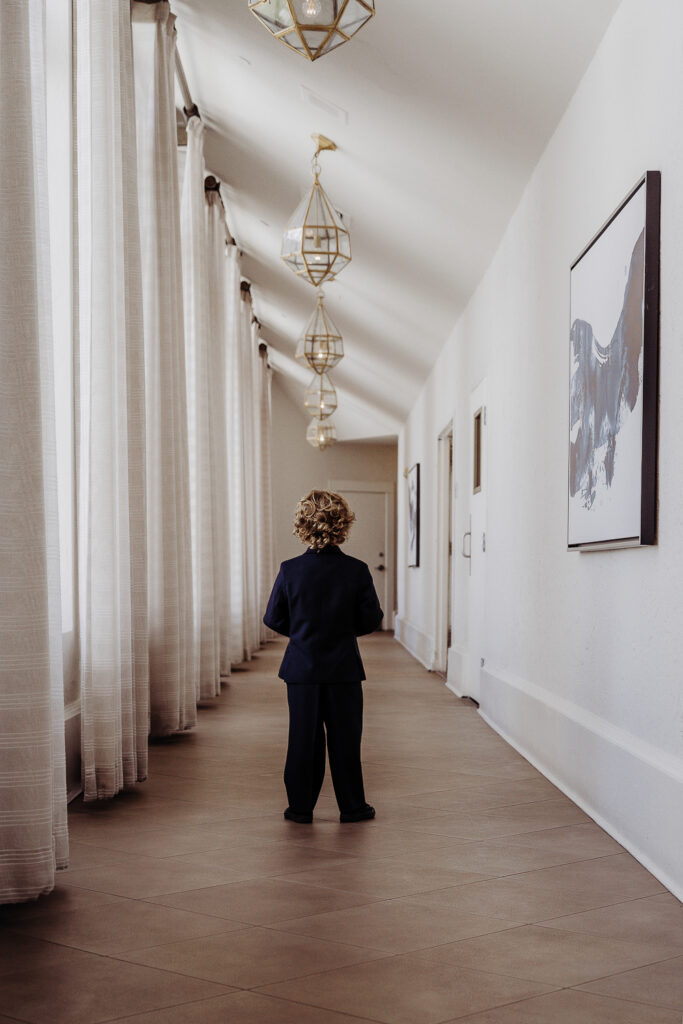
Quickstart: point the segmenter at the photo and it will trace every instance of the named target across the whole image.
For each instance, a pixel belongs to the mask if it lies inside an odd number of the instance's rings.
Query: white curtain
[[[268,363],[266,346],[261,347],[258,324],[255,324],[256,345],[261,357],[258,361],[258,435],[259,445],[257,454],[259,461],[259,472],[257,505],[260,511],[259,520],[258,548],[259,592],[259,618],[260,640],[262,644],[275,635],[262,623],[262,615],[265,610],[275,576],[272,503],[272,462],[271,458],[272,412],[272,370]]]
[[[78,592],[82,722],[82,769],[85,801],[112,797],[124,786],[146,778],[149,699],[145,505],[145,399],[143,329],[131,21],[129,0],[113,0],[106,4],[75,0],[77,240],[78,251],[76,373]]]
[[[243,305],[240,290],[241,271],[237,246],[228,246],[225,252],[224,269],[225,320],[224,328],[226,397],[226,430],[228,450],[229,530],[230,605],[231,632],[230,637],[231,659],[234,665],[249,657],[245,626],[247,602],[245,567],[245,520],[243,472],[244,453],[242,413],[240,342]]]
[[[228,411],[228,457],[230,508],[230,568],[231,590],[231,652],[234,663],[250,659],[257,647],[260,630],[255,620],[258,599],[254,590],[255,572],[255,552],[257,527],[255,522],[253,424],[254,377],[251,355],[251,304],[247,291],[241,290],[241,273],[238,252],[234,245],[226,250],[226,338],[227,360],[226,368]]]
[[[245,574],[247,583],[246,626],[247,649],[249,658],[260,646],[261,622],[263,612],[260,608],[259,540],[262,511],[259,504],[260,464],[260,389],[258,339],[250,291],[243,290],[242,294],[241,351],[242,392],[245,397],[242,408],[244,445],[243,466],[245,497]]]
[[[147,528],[151,735],[165,735],[195,726],[197,686],[194,638],[188,435],[180,219],[174,86],[175,20],[166,1],[153,4],[132,3],[134,52],[145,347],[147,430]]]
[[[207,194],[206,218],[207,222],[209,364],[209,394],[211,417],[213,484],[214,574],[220,674],[225,677],[230,674],[231,660],[230,525],[230,495],[228,483],[228,409],[226,325],[227,308],[226,297],[226,232],[225,217],[220,197],[215,190]]]
[[[0,652],[0,903],[30,899],[53,889],[56,868],[66,866],[68,855],[65,772],[59,557],[47,202],[44,0],[2,0],[0,7],[0,94],[3,98],[3,128],[0,139]]]
[[[220,693],[220,650],[217,565],[217,525],[214,521],[218,503],[215,499],[217,484],[212,416],[209,285],[209,257],[207,210],[204,183],[204,123],[194,115],[187,123],[187,145],[181,201],[182,256],[187,394],[194,626],[193,635],[194,663],[192,674],[198,684],[197,699],[211,699]]]

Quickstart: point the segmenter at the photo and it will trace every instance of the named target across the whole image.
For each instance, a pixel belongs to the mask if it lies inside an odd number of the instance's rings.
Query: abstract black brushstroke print
[[[571,380],[570,403],[570,429],[578,428],[570,450],[570,490],[572,497],[580,493],[583,508],[590,509],[595,502],[597,485],[601,477],[609,488],[614,477],[618,435],[625,418],[635,407],[641,385],[640,358],[642,347],[642,313],[644,270],[644,230],[638,238],[632,252],[621,312],[610,343],[603,348],[595,336],[591,324],[581,319],[575,320],[570,331],[574,370]]]

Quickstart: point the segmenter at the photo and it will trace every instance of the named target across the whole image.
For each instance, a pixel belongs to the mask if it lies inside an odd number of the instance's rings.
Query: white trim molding
[[[459,698],[466,696],[465,691],[465,680],[466,660],[467,650],[452,644],[447,653],[448,657],[446,684],[447,688]]]
[[[481,715],[488,724],[581,808],[679,898],[683,898],[683,812],[683,760],[664,753],[585,709],[532,683],[487,665],[481,673]]]
[[[436,624],[434,666],[435,671],[448,674],[448,638],[451,625],[449,613],[453,614],[449,597],[452,593],[453,555],[448,549],[453,542],[454,483],[453,448],[454,442],[453,417],[448,424],[437,437],[437,527],[434,540],[436,575]]]
[[[395,638],[401,645],[429,671],[433,671],[435,654],[434,639],[400,616],[395,615]]]
[[[386,493],[395,494],[396,486],[393,481],[377,482],[379,481],[337,480],[328,480],[328,486],[331,490],[335,486],[339,492],[346,491],[357,491],[379,493]]]

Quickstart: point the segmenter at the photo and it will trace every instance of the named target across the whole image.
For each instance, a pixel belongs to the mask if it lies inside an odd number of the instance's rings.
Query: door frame
[[[452,418],[437,438],[437,525],[436,548],[436,615],[435,648],[433,670],[446,676],[448,667],[449,633],[449,587],[452,591],[452,574],[453,556],[452,551],[455,496],[455,478],[452,460],[454,452],[454,421]]]
[[[385,551],[391,556],[385,558],[387,568],[385,590],[386,597],[382,605],[385,614],[380,627],[383,630],[394,630],[396,582],[396,551],[395,528],[396,486],[393,481],[353,481],[336,479],[328,481],[328,488],[332,491],[339,493],[377,493],[384,494],[385,498],[384,510],[385,516]]]

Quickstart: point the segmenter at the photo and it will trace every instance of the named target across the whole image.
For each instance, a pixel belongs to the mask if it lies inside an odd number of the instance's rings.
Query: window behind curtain
[[[62,618],[64,639],[65,703],[72,706],[79,698],[75,653],[75,617],[76,599],[74,561],[75,511],[74,506],[73,349],[72,142],[72,67],[71,0],[50,0],[46,5],[48,168],[53,330],[55,358],[57,461],[59,499]]]

